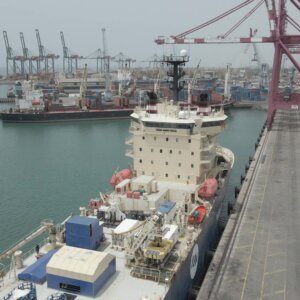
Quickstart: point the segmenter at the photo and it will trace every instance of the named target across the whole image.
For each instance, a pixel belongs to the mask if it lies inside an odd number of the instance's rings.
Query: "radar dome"
[[[180,56],[184,57],[187,56],[187,50],[186,49],[182,49],[180,52]]]

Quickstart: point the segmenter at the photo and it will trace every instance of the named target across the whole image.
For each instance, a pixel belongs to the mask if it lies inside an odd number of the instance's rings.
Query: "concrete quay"
[[[274,299],[296,300],[300,299],[300,111],[296,110],[292,111],[277,111],[274,117],[272,128],[269,132],[265,131],[260,141],[236,202],[235,211],[231,216],[227,225],[198,295],[197,300],[215,299],[230,300],[240,299],[247,300],[261,299],[265,300]]]

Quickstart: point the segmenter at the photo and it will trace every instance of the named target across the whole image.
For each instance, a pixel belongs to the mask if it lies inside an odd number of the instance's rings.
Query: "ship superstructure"
[[[206,116],[197,115],[197,111],[187,110],[181,110],[179,106],[171,103],[158,103],[156,106],[156,114],[151,114],[138,108],[132,116],[132,120],[131,127],[133,131],[133,150],[127,154],[133,158],[133,165],[137,176],[145,174],[155,176],[158,180],[182,183],[200,184],[211,173],[216,163],[217,151],[215,144],[215,137],[224,130],[227,116],[222,111],[212,112]]]

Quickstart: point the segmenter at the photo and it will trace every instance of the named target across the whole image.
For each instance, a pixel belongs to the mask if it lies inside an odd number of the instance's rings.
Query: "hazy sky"
[[[46,48],[62,56],[62,48],[60,38],[60,31],[63,31],[67,45],[71,50],[81,55],[86,56],[102,46],[101,28],[106,27],[109,55],[115,55],[121,52],[139,61],[147,60],[156,53],[159,55],[171,53],[174,51],[178,53],[184,46],[157,46],[153,40],[159,35],[167,36],[180,33],[192,27],[200,24],[212,18],[242,2],[244,0],[184,0],[180,1],[172,0],[112,0],[108,1],[98,0],[0,0],[0,11],[1,29],[7,31],[10,45],[16,52],[21,53],[21,45],[19,37],[20,30],[24,33],[27,48],[34,53],[38,53],[35,32],[35,28],[39,29],[42,42]],[[191,65],[195,65],[200,58],[202,66],[224,66],[228,63],[238,64],[237,60],[250,60],[250,54],[244,55],[245,45],[194,45],[185,47],[191,55]],[[246,21],[240,29],[234,32],[232,36],[248,36],[250,27],[259,29],[258,36],[269,35],[267,15],[265,6],[262,6],[257,13]],[[192,34],[192,37],[212,37],[225,32],[243,16],[253,5],[228,17],[224,20],[211,27]],[[273,45],[259,46],[262,59],[270,63],[273,56]],[[3,38],[0,48],[0,65],[4,67],[6,55]]]

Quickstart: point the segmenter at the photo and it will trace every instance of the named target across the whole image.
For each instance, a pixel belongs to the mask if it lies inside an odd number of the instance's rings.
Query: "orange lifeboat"
[[[216,191],[217,191],[218,185],[218,181],[214,178],[209,178],[204,181],[204,182],[201,186],[198,192],[198,196],[201,197],[205,198],[209,198],[213,197]]]
[[[114,187],[119,183],[125,179],[129,179],[132,178],[132,173],[131,169],[124,169],[112,175],[110,182],[110,184]]]
[[[194,210],[188,218],[188,223],[192,225],[202,224],[204,218],[206,214],[206,209],[204,205],[200,205]]]
[[[40,101],[41,100],[35,99],[31,101],[32,105],[40,105],[41,104]]]

